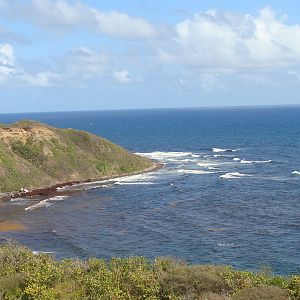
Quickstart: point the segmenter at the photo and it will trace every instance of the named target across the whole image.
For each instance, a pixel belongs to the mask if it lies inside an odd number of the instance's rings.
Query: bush
[[[262,273],[255,273],[235,270],[231,267],[204,265],[188,265],[184,262],[168,258],[158,258],[154,262],[142,257],[121,259],[113,258],[107,261],[94,258],[85,261],[70,259],[58,261],[46,254],[34,254],[28,249],[14,243],[0,244],[0,299],[45,300],[145,300],[250,300],[260,299],[264,300],[271,299],[276,300],[299,299],[300,281],[300,276],[283,277]]]
[[[287,291],[284,290],[278,287],[266,286],[260,286],[262,287],[248,288],[247,288],[236,294],[233,298],[233,300],[282,300],[286,300],[290,299],[287,294]]]

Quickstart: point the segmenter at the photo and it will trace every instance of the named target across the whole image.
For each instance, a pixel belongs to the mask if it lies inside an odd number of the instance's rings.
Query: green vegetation
[[[300,299],[300,276],[281,277],[265,273],[254,273],[235,270],[231,267],[224,266],[196,265],[190,266],[182,262],[167,258],[158,258],[152,262],[144,258],[129,258],[125,259],[113,258],[109,261],[92,258],[86,261],[68,259],[59,261],[46,254],[34,254],[26,248],[12,243],[0,244],[0,299],[23,299],[50,300],[54,299],[75,300],[133,300],[137,299],[185,300],[247,300],[262,299],[269,300]]]
[[[48,126],[37,122],[27,121],[22,121],[10,126],[6,125],[0,125],[0,192],[18,191],[21,187],[29,189],[33,189],[70,181],[82,181],[92,179],[99,179],[106,176],[112,176],[130,174],[152,167],[153,163],[149,160],[130,153],[122,148],[104,139],[83,131],[68,129],[60,129]]]

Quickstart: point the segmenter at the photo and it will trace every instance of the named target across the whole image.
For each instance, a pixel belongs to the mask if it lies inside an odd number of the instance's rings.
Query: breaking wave
[[[144,182],[140,181],[142,182],[117,182],[114,184],[119,185],[151,185],[155,183],[151,182]]]
[[[179,173],[188,174],[195,174],[200,175],[209,174],[213,174],[217,172],[206,171],[200,170],[193,170],[181,169],[176,171]]]
[[[300,176],[300,172],[298,171],[294,171],[293,170],[292,175],[296,175]]]
[[[241,161],[240,159],[240,163],[245,164],[257,164],[270,163],[273,161],[271,160],[257,161],[250,161],[242,159]]]
[[[198,165],[198,166],[207,168],[211,167],[215,167],[219,165],[219,163],[211,162],[200,162],[196,164]]]
[[[216,153],[225,152],[237,152],[237,150],[235,149],[227,149],[215,148],[211,148],[212,151]]]
[[[145,173],[147,174],[142,174],[134,175],[130,176],[120,177],[113,179],[115,185],[143,185],[154,184],[153,181],[157,179],[157,175],[156,177],[153,173]]]
[[[144,153],[140,153],[138,152],[134,154],[158,160],[165,160],[184,157],[195,155],[197,155],[190,152],[166,152],[154,151],[156,152]]]
[[[223,175],[220,176],[220,178],[225,179],[236,179],[246,177],[250,177],[253,175],[238,173],[240,172],[234,172],[230,173],[227,173]]]
[[[52,205],[51,201],[62,201],[70,197],[68,196],[54,196],[56,197],[49,198],[41,201],[35,204],[25,208],[25,211],[31,211],[40,208],[44,207],[48,207]]]

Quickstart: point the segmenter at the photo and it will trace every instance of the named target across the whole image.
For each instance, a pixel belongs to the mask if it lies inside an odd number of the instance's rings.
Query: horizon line
[[[128,108],[96,109],[78,110],[44,111],[36,111],[14,112],[8,112],[0,113],[0,115],[19,114],[33,114],[56,113],[67,113],[90,112],[97,112],[120,111],[135,111],[158,110],[181,110],[214,109],[235,109],[244,108],[248,109],[255,108],[269,108],[300,107],[300,104],[263,104],[261,105],[232,105],[216,106],[182,107],[165,107],[161,108],[157,107],[151,108]]]

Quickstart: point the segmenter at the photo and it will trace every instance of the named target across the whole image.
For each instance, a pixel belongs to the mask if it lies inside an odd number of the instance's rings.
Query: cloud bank
[[[111,36],[132,39],[155,39],[160,37],[167,30],[165,26],[161,25],[155,25],[141,18],[136,17],[132,17],[125,13],[114,11],[106,12],[90,7],[79,1],[51,0],[33,0],[28,2],[12,0],[1,0],[0,5],[2,13],[9,17],[30,22],[42,28],[60,32],[72,31],[80,29],[84,29],[99,33],[105,34]]]
[[[300,25],[287,23],[287,16],[278,16],[270,7],[262,8],[257,16],[212,10],[198,13],[174,25],[155,24],[142,18],[131,16],[123,12],[113,11],[104,11],[86,5],[83,1],[45,0],[17,1],[0,0],[0,14],[8,19],[30,24],[38,30],[71,36],[83,31],[95,36],[96,41],[99,34],[116,44],[107,52],[80,45],[57,58],[51,57],[44,65],[48,67],[38,71],[33,71],[22,65],[21,60],[15,57],[13,45],[5,43],[0,44],[0,82],[15,82],[32,86],[47,87],[62,83],[68,83],[78,85],[93,80],[104,80],[120,84],[134,83],[138,84],[147,82],[147,78],[153,78],[153,71],[158,82],[172,80],[182,87],[189,88],[189,82],[194,81],[204,90],[210,90],[229,77],[235,80],[237,76],[243,80],[266,84],[276,72],[285,72],[291,78],[298,81],[300,72]],[[3,29],[2,37],[9,31]],[[134,79],[144,77],[141,81]]]
[[[274,11],[270,8],[263,8],[257,17],[249,15],[239,15],[231,13],[218,12],[214,10],[195,14],[193,18],[184,20],[175,26],[176,34],[170,38],[168,42],[163,47],[158,49],[160,59],[162,63],[176,64],[176,63],[200,67],[206,69],[250,69],[259,68],[263,69],[284,67],[295,64],[299,64],[300,60],[300,25],[286,25],[283,18],[277,17]]]

